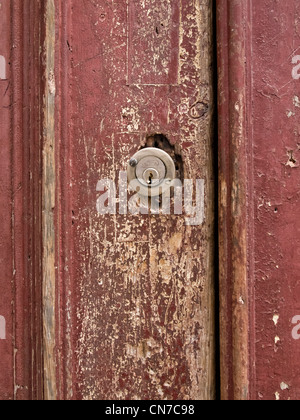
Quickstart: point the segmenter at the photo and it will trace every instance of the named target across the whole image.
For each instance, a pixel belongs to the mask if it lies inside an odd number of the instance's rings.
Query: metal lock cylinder
[[[158,196],[164,193],[170,187],[171,181],[175,179],[176,171],[174,162],[169,154],[160,149],[154,148],[145,148],[136,153],[131,159],[128,166],[128,181],[130,185],[131,183],[136,191],[139,187],[138,193],[142,196]]]

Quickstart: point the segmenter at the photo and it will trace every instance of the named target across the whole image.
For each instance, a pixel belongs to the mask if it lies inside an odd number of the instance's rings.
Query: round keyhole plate
[[[145,148],[136,153],[130,160],[127,171],[128,173],[128,182],[133,184],[133,189],[137,191],[137,187],[139,187],[138,193],[143,196],[158,196],[160,195],[170,188],[170,182],[174,179],[176,174],[175,165],[169,154],[160,149],[154,148]],[[136,162],[134,166],[132,166],[132,162]]]

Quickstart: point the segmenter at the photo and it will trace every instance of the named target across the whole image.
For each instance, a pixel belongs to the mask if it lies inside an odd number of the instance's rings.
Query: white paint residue
[[[122,109],[122,120],[124,129],[129,133],[136,132],[138,132],[140,128],[140,117],[138,111],[138,109],[136,108],[127,107]]]
[[[291,111],[287,111],[286,114],[288,118],[290,118],[296,115],[295,114],[295,113]]]
[[[300,98],[298,96],[294,96],[293,101],[294,106],[300,108]]]
[[[279,315],[275,314],[273,317],[273,321],[275,326],[277,326],[279,319]]]
[[[51,70],[49,74],[48,81],[48,86],[50,95],[55,95],[56,91],[55,76],[53,71]]]
[[[289,390],[289,386],[285,383],[283,381],[280,385],[280,387],[282,391],[287,390]]]
[[[239,303],[243,305],[245,305],[245,301],[242,296],[239,298]]]

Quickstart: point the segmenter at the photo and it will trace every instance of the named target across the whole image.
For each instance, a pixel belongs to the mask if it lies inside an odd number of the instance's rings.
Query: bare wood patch
[[[56,303],[55,294],[55,239],[54,220],[55,198],[55,123],[54,119],[55,105],[55,84],[54,65],[55,37],[55,11],[54,0],[47,0],[45,16],[46,29],[45,44],[45,59],[46,65],[45,72],[44,113],[44,120],[43,127],[44,131],[43,160],[43,190],[42,188],[43,217],[42,221],[43,227],[43,309],[44,365],[44,385],[45,399],[50,400],[56,399],[56,375],[55,342],[56,335],[55,310]]]

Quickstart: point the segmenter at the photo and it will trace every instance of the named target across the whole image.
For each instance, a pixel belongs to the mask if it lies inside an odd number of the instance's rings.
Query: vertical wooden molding
[[[5,58],[5,79],[0,80],[0,141],[1,145],[0,168],[1,189],[0,200],[1,237],[0,254],[1,271],[0,288],[0,314],[5,320],[5,338],[1,340],[0,353],[0,400],[34,400],[43,398],[42,339],[42,311],[41,268],[42,264],[41,243],[41,216],[42,212],[41,197],[41,143],[42,97],[41,93],[43,72],[41,52],[44,13],[43,15],[44,2],[28,0],[7,0],[1,2],[0,25],[0,41],[1,53]]]
[[[56,304],[55,291],[56,287],[55,258],[55,240],[54,221],[55,199],[55,121],[54,117],[55,107],[55,90],[56,92],[54,71],[55,59],[55,8],[53,0],[46,0],[45,25],[46,29],[45,38],[45,80],[44,103],[44,128],[43,161],[43,218],[42,222],[43,228],[43,319],[44,355],[44,391],[46,400],[56,400],[56,370],[55,343],[56,333],[55,312]]]
[[[249,278],[249,240],[248,235],[251,218],[248,205],[251,199],[251,172],[249,168],[251,164],[251,155],[249,145],[251,141],[248,130],[248,119],[249,105],[247,95],[248,79],[246,59],[249,45],[248,35],[249,7],[248,1],[217,0],[218,37],[219,99],[219,133],[220,143],[219,166],[219,210],[220,218],[219,233],[220,255],[220,329],[221,351],[221,397],[225,400],[249,400],[249,371],[250,367],[249,326],[250,291]]]
[[[73,332],[76,327],[76,309],[73,305],[74,294],[72,285],[73,273],[73,243],[70,214],[73,218],[73,210],[70,191],[72,190],[71,181],[72,163],[72,138],[69,134],[70,130],[69,115],[72,105],[69,95],[69,85],[71,72],[70,61],[72,34],[72,1],[63,2],[59,0],[55,0],[56,28],[55,53],[56,74],[55,75],[56,83],[59,88],[56,93],[55,119],[56,139],[56,213],[55,217],[56,241],[57,279],[57,315],[56,322],[57,330],[56,334],[57,380],[57,399],[62,400],[71,400],[75,398],[77,382],[75,378],[76,374],[73,363],[76,343],[73,339]],[[63,201],[59,197],[64,197]]]
[[[299,311],[299,235],[300,227],[298,214],[300,181],[299,174],[299,96],[298,59],[300,40],[298,28],[300,5],[298,0],[288,2],[241,0],[218,0],[219,99],[220,167],[220,235],[222,367],[222,398],[227,399],[284,400],[299,399],[299,342],[292,334],[293,318]]]

